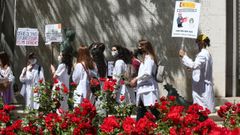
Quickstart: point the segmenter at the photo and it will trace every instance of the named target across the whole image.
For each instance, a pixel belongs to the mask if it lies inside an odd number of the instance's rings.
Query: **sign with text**
[[[181,37],[192,38],[196,38],[198,33],[199,20],[200,14],[200,10],[201,4],[199,3],[187,1],[176,1],[174,16],[173,20],[172,33],[172,37]]]
[[[107,62],[108,66],[107,64],[108,68],[107,76],[109,77],[112,77],[113,73],[114,63],[114,61],[109,61]]]
[[[46,25],[45,28],[45,43],[47,44],[51,44],[53,42],[62,42],[63,38],[62,40],[62,28],[61,24],[48,24],[50,25]]]
[[[18,28],[16,36],[16,45],[21,46],[38,46],[39,40],[39,31],[37,29],[31,28]]]

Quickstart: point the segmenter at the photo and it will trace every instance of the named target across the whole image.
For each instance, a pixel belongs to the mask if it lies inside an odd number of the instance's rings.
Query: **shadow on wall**
[[[22,61],[22,63],[14,63],[18,65],[15,69],[16,75],[19,76],[24,65],[26,52],[34,51],[38,54],[40,63],[43,65],[47,80],[50,80],[50,69],[49,65],[51,64],[52,53],[51,49],[54,49],[54,62],[55,66],[59,48],[56,44],[52,47],[44,45],[44,28],[46,24],[62,23],[63,27],[69,27],[75,29],[76,33],[76,38],[74,44],[75,50],[81,44],[89,45],[96,40],[104,43],[108,46],[115,44],[121,44],[131,49],[135,48],[139,39],[143,38],[151,41],[157,51],[157,54],[159,58],[167,67],[170,83],[174,85],[177,81],[175,77],[180,75],[186,75],[186,71],[180,63],[178,56],[178,52],[182,39],[180,38],[171,38],[172,22],[175,5],[175,0],[166,1],[154,0],[129,0],[125,1],[121,0],[113,0],[109,1],[105,0],[101,1],[95,0],[73,0],[69,1],[63,0],[45,0],[45,2],[33,0],[22,0],[17,2],[16,23],[17,27],[27,27],[38,28],[40,32],[40,43],[39,47],[15,47],[15,61]],[[185,50],[195,50],[195,42],[191,39],[185,39]],[[191,81],[188,77],[186,84],[182,84],[181,89],[185,88],[187,85],[187,91],[191,91]],[[189,97],[191,93],[187,92],[185,96]],[[191,52],[190,56],[194,54],[195,52]]]

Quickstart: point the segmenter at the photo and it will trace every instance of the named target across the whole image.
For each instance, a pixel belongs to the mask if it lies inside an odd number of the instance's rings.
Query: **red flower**
[[[63,91],[62,89],[63,93],[68,94],[69,92],[69,91],[65,84],[62,83]]]
[[[183,126],[187,126],[186,127],[189,125],[194,125],[194,126],[198,124],[199,123],[198,118],[199,120],[199,115],[197,114],[188,114],[184,117]]]
[[[167,114],[167,118],[171,120],[176,124],[178,124],[180,120],[181,114],[182,116],[182,111],[184,110],[184,106],[173,106],[170,108],[170,112]]]
[[[166,101],[167,101],[166,96],[165,98],[164,96],[160,98],[160,100],[161,102]]]
[[[231,125],[235,125],[236,123],[236,122],[235,118],[231,117],[230,119],[230,123]]]
[[[156,118],[152,113],[148,112],[147,111],[145,115],[149,120],[154,121],[156,120]]]
[[[100,77],[99,80],[102,82],[104,82],[108,79]]]
[[[217,112],[220,117],[225,117],[227,110],[228,112],[228,107],[226,105],[222,105],[221,107],[220,105],[220,108]]]
[[[171,132],[168,134],[173,135],[178,135],[176,129],[173,127],[171,127],[169,132]]]
[[[120,101],[123,101],[125,98],[125,96],[123,95],[120,96]]]
[[[153,134],[154,132],[154,130],[157,126],[158,125],[154,122],[150,120],[145,116],[142,118],[137,122],[135,131],[139,133],[146,134]]]
[[[63,129],[67,129],[68,127],[68,123],[67,122],[63,122],[61,125],[62,130]]]
[[[90,82],[91,87],[92,86],[96,86],[100,85],[100,82],[96,79],[91,79]]]
[[[4,105],[3,109],[4,111],[8,111],[8,112],[15,109],[16,107],[12,105]]]
[[[60,114],[63,114],[64,112],[65,111],[61,108],[59,108],[57,109]]]
[[[192,113],[197,113],[203,110],[203,107],[195,103],[196,104],[194,104],[190,106],[189,107],[187,111],[185,112],[189,113],[194,114]]]
[[[34,93],[38,93],[39,89],[39,87],[35,87],[33,91]]]
[[[53,78],[54,84],[57,84],[59,82],[57,78]]]
[[[43,83],[43,79],[41,79],[38,81],[41,85]]]
[[[113,92],[114,91],[114,87],[116,84],[116,80],[113,80],[109,79],[105,81],[103,87],[104,92],[105,91],[109,91]]]
[[[168,96],[168,99],[171,101],[175,101],[176,100],[176,96]]]
[[[124,131],[125,132],[128,134],[132,134],[130,133],[134,132],[135,126],[136,126],[136,122],[133,118],[129,117],[125,117],[127,118],[123,121],[123,126],[122,124]]]
[[[119,129],[120,127],[120,126],[116,117],[114,116],[109,116],[111,117],[106,117],[103,122],[101,126],[100,127],[101,131],[105,133],[111,133],[115,130],[113,129]]]
[[[72,83],[71,81],[70,86],[75,87],[77,86],[77,83],[73,82]]]
[[[60,91],[60,87],[58,86],[56,86],[55,90],[58,91]]]
[[[24,120],[18,120],[14,121],[14,122],[11,127],[12,127],[12,130],[19,129],[20,128],[23,121]]]
[[[0,110],[0,121],[3,121],[1,122],[6,123],[10,121],[10,117],[9,117],[8,113],[4,112],[6,111]]]

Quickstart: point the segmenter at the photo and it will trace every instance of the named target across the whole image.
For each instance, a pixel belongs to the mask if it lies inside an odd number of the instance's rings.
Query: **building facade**
[[[1,28],[1,45],[0,49],[10,52],[16,78],[18,78],[22,68],[25,66],[25,60],[26,53],[33,51],[37,53],[39,57],[39,61],[44,67],[47,80],[51,80],[50,71],[50,67],[48,67],[51,63],[56,64],[56,59],[59,52],[59,45],[47,46],[44,43],[44,28],[46,24],[62,23],[63,28],[73,28],[76,32],[76,38],[73,45],[76,50],[80,44],[90,45],[91,43],[96,41],[105,43],[107,47],[105,53],[107,57],[110,55],[110,46],[114,44],[120,44],[131,49],[136,49],[137,41],[143,38],[151,41],[157,53],[158,57],[166,67],[167,77],[165,83],[170,83],[178,90],[179,94],[191,101],[191,73],[182,65],[178,55],[178,50],[180,49],[183,39],[171,37],[172,24],[175,5],[175,0],[73,0],[69,1],[63,0],[47,0],[43,1],[31,0],[1,0],[5,7],[5,11],[1,12],[2,17]],[[236,0],[194,0],[201,3],[201,8],[199,30],[199,34],[203,33],[209,36],[211,41],[211,46],[209,49],[213,58],[213,69],[214,89],[216,97],[239,96],[240,92],[238,92],[240,85],[239,81],[240,77],[240,59],[239,25],[240,10],[239,12],[240,3]],[[15,40],[15,33],[17,29],[24,27],[37,28],[40,32],[40,38],[39,47],[19,47],[14,44]],[[194,39],[184,39],[185,48],[192,59],[198,51]],[[161,83],[161,94],[166,96],[166,92],[163,88]]]

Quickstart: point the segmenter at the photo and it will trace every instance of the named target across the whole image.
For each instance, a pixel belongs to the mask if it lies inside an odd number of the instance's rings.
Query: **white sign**
[[[51,44],[53,42],[62,42],[62,28],[61,24],[48,24],[50,25],[46,25],[45,28],[45,43],[47,44]]]
[[[172,32],[172,37],[182,37],[191,38],[195,38],[197,37],[199,21],[200,13],[200,9],[201,5],[202,4],[188,1],[176,1],[174,17],[173,21]]]
[[[108,61],[107,65],[108,63],[107,67],[108,65],[108,69],[107,76],[112,77],[113,73],[114,63],[114,61]]]
[[[39,40],[39,31],[37,29],[29,28],[18,28],[16,36],[16,45],[21,46],[38,46]]]

